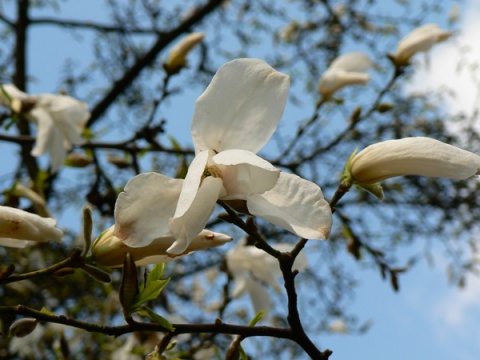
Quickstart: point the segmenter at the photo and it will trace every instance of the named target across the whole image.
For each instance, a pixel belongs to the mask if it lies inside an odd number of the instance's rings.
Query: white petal
[[[219,152],[229,149],[242,149],[251,151],[255,153],[264,146],[276,129],[285,107],[289,86],[289,77],[275,70],[262,60],[254,59],[238,59],[227,63],[220,68],[205,91],[197,100],[192,123],[192,137],[197,152],[212,149]]]
[[[10,101],[15,99],[16,100],[24,100],[28,99],[29,96],[24,92],[18,89],[15,85],[11,84],[2,84],[3,92],[0,88],[0,105],[10,108]],[[11,99],[8,99],[4,94],[3,91],[7,93]]]
[[[246,275],[241,275],[243,276],[239,276],[235,277],[234,286],[232,290],[232,298],[237,298],[243,295],[244,295],[247,290],[247,279],[248,279]]]
[[[208,220],[213,212],[220,193],[223,188],[222,180],[208,175],[203,181],[193,201],[188,209],[179,217],[176,216],[170,219],[169,226],[171,234],[175,237],[176,241],[168,248],[167,252],[171,254],[180,254],[186,250],[194,237],[198,235],[204,228]]]
[[[0,238],[0,246],[10,247],[17,248],[24,248],[30,245],[34,244],[34,242],[32,241],[25,240],[21,240],[10,238]]]
[[[247,284],[246,285],[254,308],[255,314],[263,310],[270,313],[271,308],[271,304],[270,297],[267,290],[264,285],[252,279],[246,279]]]
[[[170,217],[172,217],[175,211],[182,186],[184,180],[178,179],[172,179],[157,173],[145,173],[136,176],[129,181],[125,187],[125,191],[119,194],[115,207],[115,235],[123,241],[127,246],[134,247],[142,247],[150,244],[153,240],[162,236],[169,232],[168,223]]]
[[[256,194],[260,194],[272,188],[277,181],[280,174],[280,170],[276,168],[271,164],[250,151],[242,150],[227,150],[213,156],[212,160],[215,164],[222,165],[222,175],[224,187],[227,193],[221,199],[245,199],[247,195]]]
[[[69,96],[64,95],[43,94],[32,97],[37,100],[37,106],[41,107],[48,111],[53,119],[56,127],[60,130],[65,140],[67,149],[70,149],[73,144],[78,145],[84,143],[84,141],[81,134],[85,125],[90,117],[90,113],[87,108],[87,104],[79,101]]]
[[[349,72],[358,72],[363,73],[367,71],[372,65],[371,61],[367,54],[360,52],[351,52],[338,57],[330,64],[329,69],[332,70],[339,70]]]
[[[27,118],[31,121],[37,125],[37,137],[35,145],[31,152],[33,156],[38,156],[42,155],[47,152],[52,140],[53,135],[54,125],[53,120],[48,112],[43,109],[39,108],[34,108],[28,113]]]
[[[350,171],[355,180],[363,184],[372,184],[391,177],[410,175],[437,177],[461,180],[480,173],[480,156],[467,151],[433,139],[424,137],[413,137],[381,142],[369,146],[356,155],[350,164]]]
[[[190,207],[194,200],[197,195],[207,164],[210,158],[213,154],[213,151],[209,150],[200,153],[195,157],[189,167],[181,192],[176,210],[174,216],[179,217],[183,215]]]
[[[358,84],[359,85],[364,85],[368,83],[370,79],[369,75],[365,73],[355,72],[348,72],[337,70],[329,70],[323,74],[318,85],[318,91],[321,95],[325,96],[329,95],[346,86]]]
[[[332,224],[332,215],[330,207],[328,203],[324,198],[322,191],[317,185],[292,174],[281,173],[278,181],[274,188],[260,195],[252,195],[247,198],[247,207],[252,214],[259,216],[294,233],[299,236],[309,239],[316,239],[323,240],[329,237]]]

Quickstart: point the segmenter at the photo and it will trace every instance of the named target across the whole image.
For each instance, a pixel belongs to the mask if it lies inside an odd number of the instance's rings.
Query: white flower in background
[[[51,240],[61,241],[63,237],[63,232],[59,229],[55,227],[57,221],[52,218],[44,218],[34,214],[18,209],[5,206],[0,206],[0,246],[19,247],[24,247],[35,242],[45,242]]]
[[[311,239],[326,239],[329,235],[332,223],[331,209],[318,186],[295,175],[282,173],[272,165],[255,154],[263,147],[276,129],[285,107],[289,85],[289,77],[276,71],[263,61],[256,59],[239,59],[230,62],[221,67],[206,90],[197,100],[192,123],[192,134],[196,155],[189,168],[185,181],[158,176],[138,175],[130,180],[124,192],[119,195],[115,211],[115,235],[130,247],[145,247],[158,237],[170,233],[177,240],[166,251],[171,254],[181,254],[187,249],[192,239],[203,230],[214,210],[217,200],[244,200],[250,214],[259,216],[300,236]]]
[[[355,155],[349,164],[349,171],[355,181],[359,184],[373,184],[392,177],[411,175],[438,177],[462,180],[480,173],[480,156],[437,140],[425,137],[412,137],[395,140],[389,140],[371,145]]]
[[[408,65],[410,58],[419,52],[425,52],[429,50],[437,43],[447,40],[452,34],[452,32],[440,29],[437,24],[427,24],[415,29],[401,40],[398,45],[396,52],[393,57],[394,61],[397,65]]]
[[[179,257],[190,254],[194,251],[220,246],[232,240],[231,236],[206,230],[201,231],[192,241],[187,249],[181,255],[171,255],[165,251],[172,245],[175,240],[171,235],[164,235],[155,239],[148,246],[132,248],[125,245],[118,237],[114,236],[114,225],[101,234],[92,246],[92,256],[98,264],[109,267],[119,267],[123,266],[125,255],[128,251],[131,254],[137,266],[143,266],[149,264],[153,264],[170,261]]]
[[[340,56],[334,60],[326,71],[322,75],[318,84],[318,92],[324,97],[330,96],[338,90],[346,86],[358,84],[363,85],[368,84],[370,77],[367,71],[372,65],[370,58],[365,54],[361,52],[352,52]]]
[[[58,171],[65,161],[67,151],[71,149],[73,145],[79,145],[85,143],[81,135],[87,122],[90,117],[90,113],[87,108],[87,104],[66,95],[47,94],[29,95],[21,91],[13,85],[9,84],[2,85],[3,89],[10,97],[11,101],[0,90],[0,104],[17,112],[22,112],[26,119],[37,125],[37,139],[34,147],[32,150],[32,156],[39,156],[49,152],[51,159],[51,172],[54,173]],[[23,109],[23,102],[28,102],[30,107]]]
[[[189,53],[197,44],[201,43],[206,34],[199,32],[195,32],[188,35],[184,38],[176,45],[170,50],[169,56],[167,60],[164,64],[165,70],[170,74],[174,74],[181,70],[187,63],[186,57]]]
[[[348,333],[348,328],[344,320],[342,319],[334,319],[328,326],[328,330],[334,333]]]
[[[254,246],[244,246],[244,242],[242,242],[228,251],[225,256],[228,269],[232,276],[234,281],[234,287],[232,291],[232,297],[237,298],[247,293],[249,294],[256,314],[261,310],[267,311],[271,311],[271,305],[270,296],[265,285],[269,285],[279,294],[282,288],[276,279],[282,275],[279,265],[278,260],[264,251],[259,249]],[[305,254],[302,251],[295,260],[293,268],[300,271],[306,268],[308,264]],[[273,248],[283,252],[292,250],[292,244],[275,244]]]

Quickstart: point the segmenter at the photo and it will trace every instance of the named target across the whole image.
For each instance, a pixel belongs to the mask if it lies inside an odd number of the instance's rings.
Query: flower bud
[[[117,168],[122,169],[129,167],[132,165],[128,160],[123,157],[115,155],[109,155],[107,159],[108,162],[116,166]]]
[[[14,322],[10,327],[9,330],[9,336],[19,337],[23,337],[29,335],[30,333],[34,331],[38,323],[38,320],[34,318],[24,318]]]
[[[186,65],[186,57],[191,50],[198,44],[202,41],[205,35],[204,33],[195,32],[188,35],[180,42],[175,46],[172,49],[167,60],[164,64],[164,68],[169,75],[177,73]]]
[[[51,240],[61,241],[63,237],[63,232],[59,229],[55,227],[56,220],[52,218],[44,218],[34,214],[18,209],[5,206],[0,206],[0,245],[15,247],[24,247],[30,244],[30,241],[44,242]]]
[[[412,137],[395,140],[390,140],[371,145],[354,156],[347,166],[349,172],[357,184],[362,185],[373,184],[391,177],[413,175],[446,178],[462,180],[480,173],[480,156],[467,151],[427,137]]]
[[[397,66],[408,65],[410,58],[419,52],[424,52],[429,50],[437,43],[447,40],[452,34],[452,32],[440,29],[437,24],[428,24],[417,28],[407,35],[399,43],[395,55],[393,56],[393,60]]]
[[[65,165],[68,166],[79,168],[83,168],[91,164],[93,161],[92,157],[84,153],[74,152],[68,154]]]
[[[127,247],[119,238],[114,235],[114,225],[101,234],[92,246],[92,254],[98,264],[109,267],[122,267],[126,252],[130,253],[134,260],[137,266],[171,261],[179,256],[183,256],[191,253],[192,251],[205,249],[220,246],[232,240],[232,238],[224,234],[213,232],[208,230],[204,230],[198,235],[193,240],[187,248],[182,254],[176,255],[169,254],[165,251],[174,243],[175,239],[172,235],[167,235],[157,238],[150,244],[144,247]]]
[[[372,66],[370,59],[366,54],[359,52],[353,52],[351,53],[345,54],[336,58],[322,76],[318,84],[318,92],[324,97],[328,97],[338,90],[346,86],[357,84],[364,85],[368,83],[371,77],[365,72]]]

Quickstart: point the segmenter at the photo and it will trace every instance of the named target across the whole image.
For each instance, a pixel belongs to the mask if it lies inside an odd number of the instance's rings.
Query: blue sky
[[[448,284],[442,255],[440,249],[436,255],[437,262],[434,268],[423,262],[401,277],[401,291],[394,294],[387,282],[382,281],[377,271],[360,268],[350,257],[345,257],[348,266],[355,270],[360,283],[352,309],[363,320],[372,320],[373,327],[364,335],[321,335],[321,346],[334,350],[333,360],[349,359],[398,360],[407,358],[411,360],[436,359],[477,360],[480,353],[480,279],[472,277],[468,279],[466,288],[462,290]],[[422,56],[417,57],[417,73],[406,91],[430,91],[445,83],[456,88],[460,95],[456,99],[446,103],[447,109],[453,113],[462,110],[470,111],[479,104],[478,88],[470,87],[472,77],[465,75],[459,76],[454,70],[458,59],[456,49],[467,44],[471,48],[471,60],[480,59],[480,44],[477,37],[480,31],[480,0],[472,0],[462,7],[462,16],[456,27],[464,31],[447,44],[439,45],[428,56],[429,62]],[[79,42],[73,41],[70,32],[52,32],[52,28],[43,25],[30,34],[31,40],[30,53],[36,55],[30,59],[30,73],[37,77],[29,89],[33,93],[58,91],[57,72],[66,53],[81,64],[89,63],[89,51],[83,51],[93,33],[87,33]],[[170,107],[179,120],[171,131],[187,145],[190,138],[189,127],[195,99],[203,89],[192,89],[182,99],[181,105],[172,101]],[[83,19],[86,15],[91,20],[103,20],[106,14],[101,11],[91,11],[92,7],[98,8],[98,0],[61,2],[61,17]],[[0,171],[0,179],[11,170],[6,163]],[[17,147],[1,143],[0,148],[15,152]],[[446,19],[431,17],[431,21],[446,25]],[[63,219],[60,224],[66,225],[80,218]],[[14,3],[10,1],[3,6],[10,7]]]

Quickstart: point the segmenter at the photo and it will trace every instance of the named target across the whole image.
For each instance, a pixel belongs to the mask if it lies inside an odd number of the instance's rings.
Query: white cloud
[[[415,72],[406,90],[410,93],[416,92],[429,93],[449,89],[453,90],[452,95],[445,98],[446,110],[452,115],[461,112],[469,114],[480,108],[480,43],[479,39],[480,29],[480,0],[470,0],[464,9],[463,16],[458,24],[459,28],[452,39],[442,44],[437,45],[424,57],[416,55],[417,62]]]

